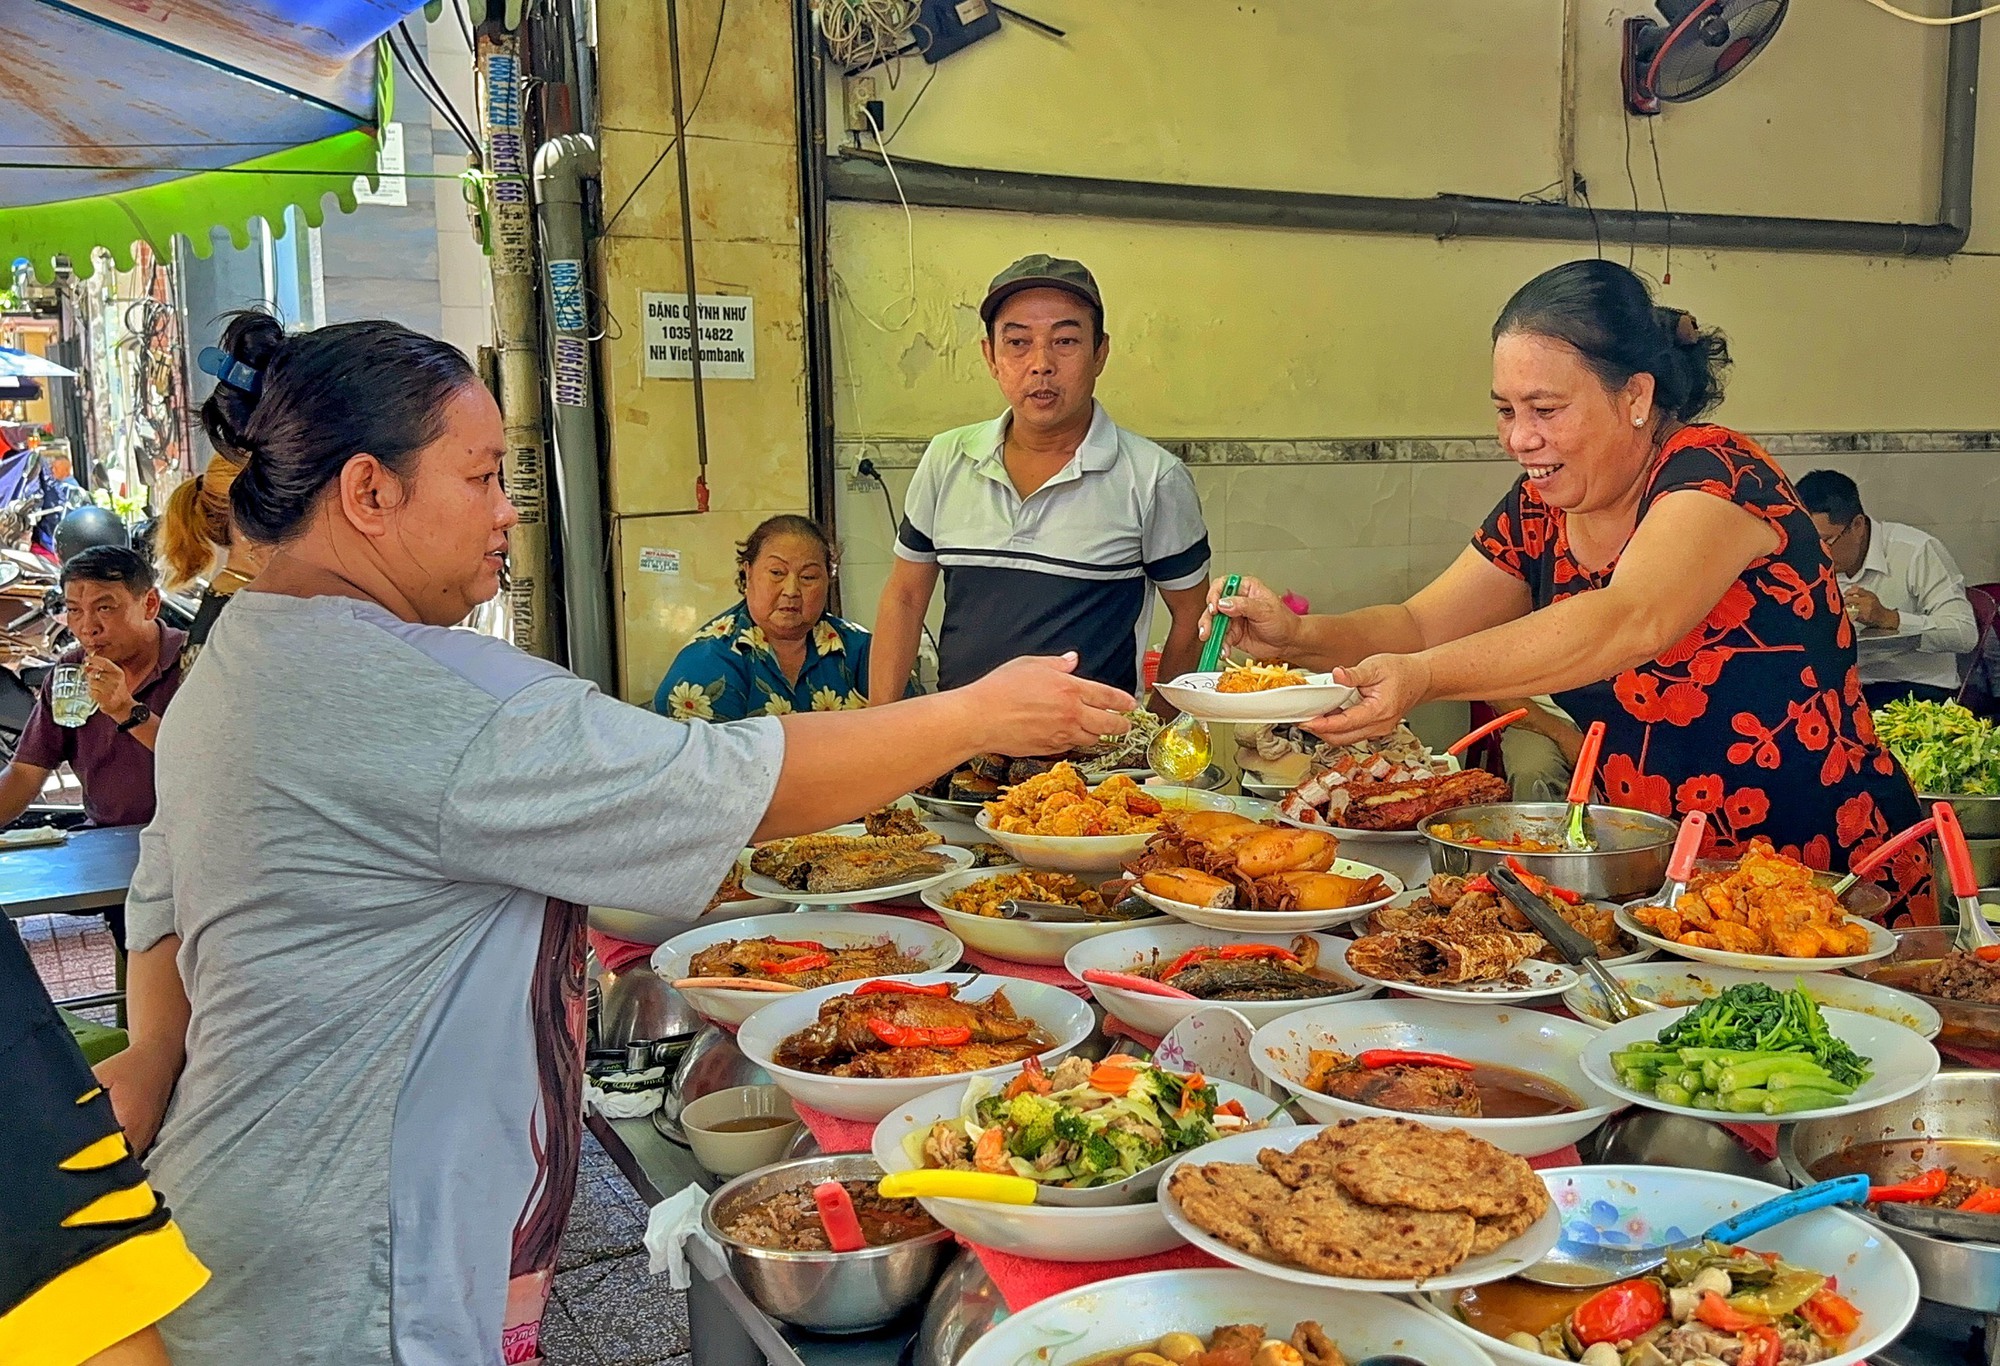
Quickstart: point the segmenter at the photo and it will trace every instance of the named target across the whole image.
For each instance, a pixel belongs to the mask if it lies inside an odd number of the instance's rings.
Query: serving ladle
[[[1894,855],[1905,847],[1935,832],[1939,828],[1934,814],[1890,838],[1865,857],[1852,865],[1849,872],[1833,884],[1830,890],[1836,900],[1842,900],[1848,891],[1889,862]]]
[[[2000,936],[1987,921],[1978,897],[1978,881],[1968,845],[1955,809],[1949,801],[1937,801],[1933,806],[1936,833],[1943,851],[1958,911],[1958,922],[1953,942],[1955,951],[1971,954],[1983,953],[1990,958],[2000,952]]]
[[[1211,740],[1206,724],[1184,711],[1171,724],[1157,732],[1148,745],[1147,758],[1149,766],[1162,777],[1183,784],[1193,781],[1207,768],[1211,751]],[[1220,664],[1229,625],[1229,620],[1217,611],[1210,619],[1210,633],[1199,660],[1196,673],[1214,672]],[[1240,589],[1241,575],[1231,574],[1225,579],[1220,597],[1234,597]]]
[[[1568,850],[1578,852],[1595,852],[1599,845],[1590,824],[1589,799],[1607,729],[1604,722],[1598,721],[1591,724],[1584,738],[1566,797],[1568,805],[1565,827],[1565,843]]]

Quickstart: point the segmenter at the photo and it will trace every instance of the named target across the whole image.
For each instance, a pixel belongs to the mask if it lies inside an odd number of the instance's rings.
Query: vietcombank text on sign
[[[749,296],[722,296],[698,295],[700,363],[703,379],[755,379],[754,300]],[[646,378],[691,379],[693,375],[685,294],[642,293]]]

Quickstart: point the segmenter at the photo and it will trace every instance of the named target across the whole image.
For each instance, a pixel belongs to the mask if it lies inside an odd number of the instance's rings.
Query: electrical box
[[[1001,26],[1000,16],[986,0],[923,0],[919,21],[929,38],[921,53],[927,62],[934,64],[979,40],[997,33]],[[924,42],[924,35],[920,34],[917,41]]]

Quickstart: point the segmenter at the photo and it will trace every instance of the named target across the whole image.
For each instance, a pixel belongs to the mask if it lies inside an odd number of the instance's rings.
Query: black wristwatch
[[[135,703],[134,707],[126,720],[116,726],[119,733],[128,733],[152,718],[153,714],[149,708],[143,703]]]

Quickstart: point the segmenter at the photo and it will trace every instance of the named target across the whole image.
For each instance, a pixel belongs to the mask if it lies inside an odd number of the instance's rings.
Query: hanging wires
[[[1628,268],[1636,270],[1636,257],[1641,209],[1632,162],[1631,120],[1634,116],[1628,111],[1624,111],[1622,119],[1624,138],[1624,166],[1632,198],[1632,220],[1628,248]]]
[[[914,218],[892,159],[883,145],[882,130],[871,109],[864,106],[863,112],[874,134],[885,165],[888,170],[906,219],[907,280],[903,296],[889,307],[881,319],[872,316],[857,300],[843,278],[836,272],[834,277],[859,316],[877,330],[886,333],[899,332],[914,320],[918,306],[915,271]],[[886,321],[898,307],[903,310],[899,321]]]
[[[1672,214],[1664,181],[1660,155],[1653,120],[1649,119],[1646,125],[1661,203],[1664,222],[1665,248],[1665,260],[1662,281],[1662,286],[1671,284],[1672,238]]]
[[[899,57],[911,41],[911,31],[921,16],[919,0],[820,0],[816,10],[817,22],[830,54],[842,67],[866,69]],[[891,85],[895,83],[896,72],[891,72]]]
[[[1915,14],[1901,9],[1885,0],[1866,0],[1874,7],[1897,18],[1916,24],[1936,27],[1951,26],[1979,20],[2000,13],[2000,4],[1989,5],[1974,12],[1946,17],[1934,17]]]
[[[479,143],[466,120],[455,108],[425,61],[407,24],[404,20],[386,34],[397,62],[431,107],[445,119],[448,127],[462,140],[469,151],[478,151]],[[409,49],[407,54],[395,36],[399,30]]]

